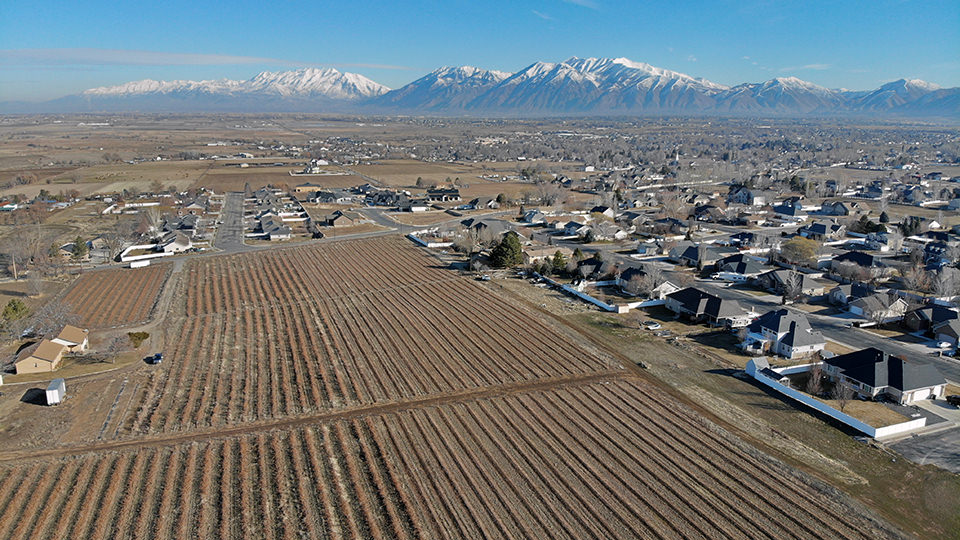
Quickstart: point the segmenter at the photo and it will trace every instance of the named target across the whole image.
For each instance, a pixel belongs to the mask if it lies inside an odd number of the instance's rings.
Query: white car
[[[655,321],[648,321],[644,323],[644,327],[648,330],[657,330],[661,328],[661,324]]]

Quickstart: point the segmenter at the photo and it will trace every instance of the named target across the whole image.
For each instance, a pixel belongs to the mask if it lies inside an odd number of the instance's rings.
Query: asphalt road
[[[244,192],[227,192],[220,217],[222,222],[219,226],[214,243],[215,247],[225,253],[233,253],[247,250],[248,246],[244,245],[244,227],[243,218]]]
[[[922,465],[927,464],[933,464],[960,475],[960,429],[954,428],[927,435],[920,435],[908,438],[891,445],[891,447],[908,459]]]

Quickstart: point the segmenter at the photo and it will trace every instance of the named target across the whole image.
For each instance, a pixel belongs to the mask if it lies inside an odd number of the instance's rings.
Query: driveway
[[[952,405],[941,399],[933,400],[925,400],[927,399],[914,402],[915,405],[940,417],[946,420],[951,421],[960,425],[960,409],[956,406]]]

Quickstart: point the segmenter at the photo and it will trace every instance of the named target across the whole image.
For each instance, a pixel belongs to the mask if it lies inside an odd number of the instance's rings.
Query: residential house
[[[871,272],[871,275],[877,275],[880,271],[880,259],[874,255],[860,251],[849,251],[831,259],[831,267],[833,271],[837,271],[838,267],[844,263],[852,263]]]
[[[873,295],[873,290],[861,283],[854,282],[849,284],[842,284],[830,290],[828,294],[830,302],[836,305],[847,305],[854,300],[868,296]]]
[[[725,257],[717,261],[716,266],[718,271],[741,275],[747,278],[755,277],[763,273],[766,269],[760,261],[753,257],[741,254],[738,254]]]
[[[475,237],[484,241],[489,241],[496,240],[511,229],[507,226],[503,221],[477,218],[468,218],[460,222],[463,226],[471,231]]]
[[[791,221],[801,221],[807,219],[807,214],[803,207],[800,197],[790,197],[779,204],[773,207],[774,212],[782,219],[785,219]]]
[[[343,211],[339,210],[326,217],[325,224],[332,227],[348,227],[371,222],[371,221],[358,212],[350,211]]]
[[[761,274],[756,277],[756,283],[760,287],[776,294],[784,294],[788,283],[798,283],[800,290],[800,294],[811,296],[818,296],[824,294],[825,286],[804,273],[787,269],[776,269]]]
[[[849,312],[867,319],[884,323],[901,320],[909,309],[909,305],[904,299],[897,295],[892,293],[877,293],[850,301],[847,307]]]
[[[960,318],[960,313],[955,309],[933,304],[911,310],[904,315],[903,322],[904,326],[915,332],[920,331],[926,332],[939,325],[947,321]]]
[[[547,222],[546,215],[538,210],[531,210],[526,212],[525,212],[522,218],[522,222],[532,225],[543,225]]]
[[[642,266],[632,266],[625,269],[622,269],[617,277],[617,285],[625,292],[629,294],[636,294],[637,291],[631,290],[633,287],[632,282],[639,280],[648,274]],[[665,299],[667,295],[680,290],[679,286],[665,279],[648,292],[647,297],[653,299]]]
[[[615,217],[615,209],[607,206],[594,206],[590,211],[591,214],[600,214],[609,218],[612,219]]]
[[[725,325],[733,327],[747,326],[753,316],[740,306],[736,301],[724,299],[693,287],[689,287],[667,295],[665,299],[665,306],[672,311],[693,321],[705,321],[712,325],[719,326]]]
[[[767,202],[766,197],[758,190],[750,189],[744,186],[732,186],[727,196],[727,204],[738,204],[754,206],[764,206]]]
[[[949,319],[936,324],[932,327],[930,331],[937,341],[947,343],[956,348],[960,342],[960,319]]]
[[[692,267],[703,269],[715,266],[719,260],[727,256],[733,255],[739,253],[736,248],[706,244],[688,244],[675,260]],[[671,258],[673,258],[674,250],[671,250]]]
[[[524,265],[529,265],[545,261],[550,262],[558,251],[569,261],[573,255],[573,251],[566,247],[554,246],[542,246],[540,247],[528,247],[523,250],[523,259]]]
[[[586,235],[592,228],[576,221],[569,221],[564,225],[563,230],[563,234],[567,236],[577,236],[582,237]]]
[[[625,239],[629,236],[627,232],[623,230],[612,222],[603,221],[595,224],[591,228],[595,239],[600,240],[621,240]]]
[[[56,337],[52,339],[53,342],[65,346],[68,352],[82,352],[88,349],[89,342],[88,337],[89,331],[85,329],[81,329],[71,325],[66,325]]]
[[[826,342],[821,333],[813,330],[804,314],[784,309],[779,309],[765,314],[749,325],[742,346],[746,350],[761,354],[766,351],[791,359],[809,356],[825,349]]]
[[[920,399],[940,398],[944,396],[946,382],[942,374],[931,364],[912,363],[890,355],[876,348],[869,348],[825,359],[823,373],[835,383],[846,385],[859,395],[869,399],[874,399],[882,395],[901,405],[908,405]]]
[[[320,184],[316,184],[308,182],[294,186],[293,191],[296,194],[307,194],[315,192],[323,188],[324,186]]]
[[[729,239],[730,244],[741,247],[748,247],[753,246],[756,241],[756,234],[749,232],[740,232],[730,236]]]
[[[803,237],[813,239],[821,242],[834,241],[842,238],[846,235],[846,230],[845,226],[831,221],[816,221],[798,229],[798,234]]]
[[[16,374],[52,372],[59,368],[61,362],[67,348],[63,345],[47,339],[44,339],[36,343],[27,347],[18,353],[15,363]]]
[[[266,239],[273,241],[290,239],[292,235],[292,230],[289,226],[285,225],[279,217],[273,214],[268,214],[260,218],[259,225],[260,231]]]
[[[494,197],[479,197],[470,201],[467,206],[471,209],[475,210],[484,209],[497,209],[500,205]]]
[[[179,232],[168,232],[161,237],[160,241],[157,245],[157,251],[168,253],[179,253],[187,251],[192,248],[192,240],[186,235]]]
[[[825,215],[836,216],[847,216],[851,214],[851,210],[844,201],[838,201],[824,201],[821,205],[820,213]]]
[[[727,221],[727,215],[725,211],[711,204],[706,204],[704,205],[694,207],[691,212],[690,217],[698,221],[715,223],[719,223]]]
[[[458,188],[433,188],[426,191],[427,200],[431,202],[456,202],[461,200],[461,195]]]

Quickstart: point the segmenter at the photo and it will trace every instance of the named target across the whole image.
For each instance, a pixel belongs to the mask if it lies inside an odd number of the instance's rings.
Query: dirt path
[[[480,388],[419,398],[345,408],[321,413],[281,418],[217,428],[159,435],[126,440],[51,448],[0,452],[0,462],[18,461],[35,458],[60,457],[99,452],[160,447],[192,442],[238,436],[259,432],[293,428],[367,416],[388,414],[413,409],[501,396],[552,389],[563,386],[629,379],[633,378],[628,370],[610,370],[605,371]]]

